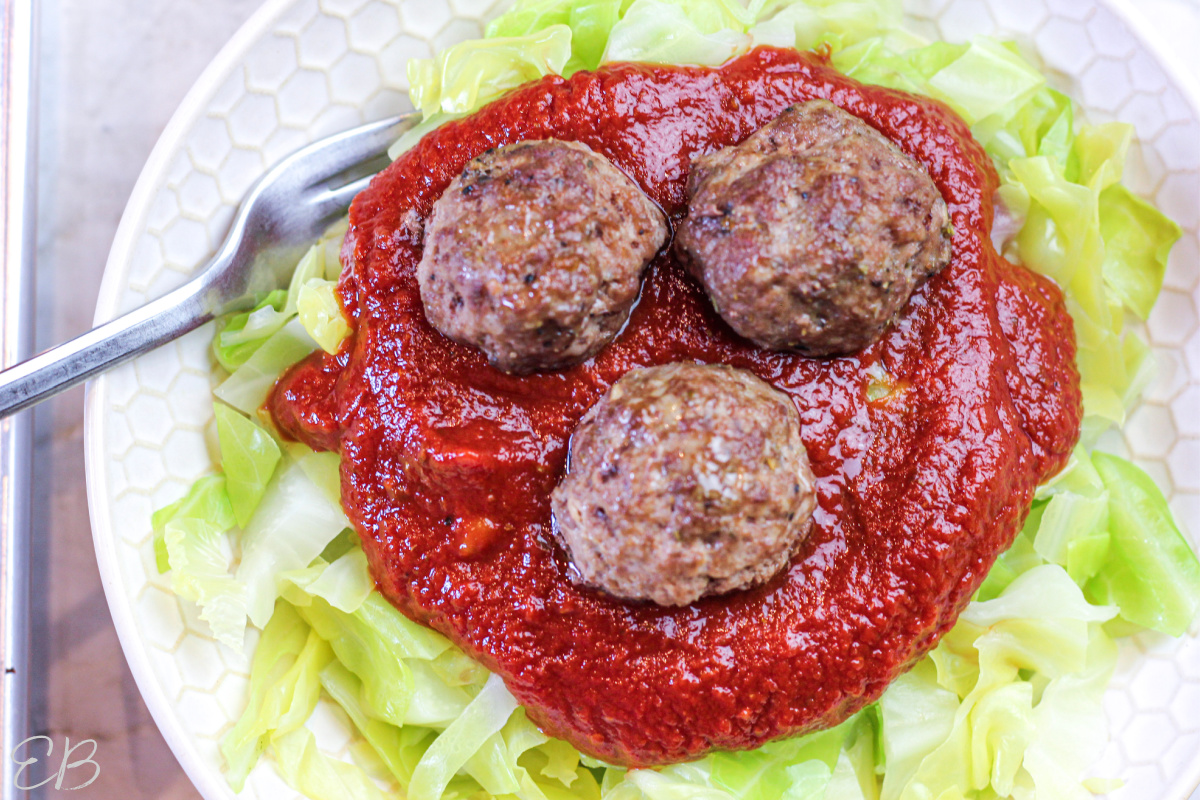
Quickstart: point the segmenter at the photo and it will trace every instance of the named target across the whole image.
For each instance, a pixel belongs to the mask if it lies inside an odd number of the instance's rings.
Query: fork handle
[[[149,350],[173,340],[213,319],[215,305],[210,299],[210,290],[203,280],[197,279],[141,307],[0,373],[0,419],[36,404]]]

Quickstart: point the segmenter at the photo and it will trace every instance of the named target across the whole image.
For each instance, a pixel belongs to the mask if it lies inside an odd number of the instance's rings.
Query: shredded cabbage
[[[1109,495],[1109,547],[1107,556],[1086,587],[1100,601],[1117,605],[1123,620],[1174,636],[1185,634],[1195,618],[1200,602],[1200,567],[1188,543],[1182,536],[1159,489],[1145,473],[1128,461],[1097,451],[1091,459]]]
[[[1079,775],[1097,758],[1107,739],[1100,699],[1115,662],[1115,650],[1100,624],[1114,616],[1116,609],[1091,605],[1061,567],[1044,564],[1020,575],[994,600],[970,604],[957,625],[922,666],[897,681],[881,701],[887,765],[881,796],[885,800],[937,796],[949,786],[963,792],[992,790],[1000,797],[1086,797]],[[1059,719],[1070,714],[1065,725],[1078,732],[1065,743],[1046,739],[1042,719]],[[1046,750],[1055,756],[1047,764]]]
[[[248,704],[241,717],[221,740],[220,749],[226,761],[228,781],[235,792],[240,792],[251,769],[274,738],[301,728],[316,707],[320,692],[319,673],[332,659],[331,649],[286,603],[280,602],[260,638],[252,661]]]
[[[280,593],[296,605],[309,605],[312,597],[320,598],[341,612],[352,614],[362,607],[375,588],[374,583],[371,579],[365,553],[351,542],[349,549],[331,562],[324,561],[325,550],[308,568],[284,573],[280,575],[281,582],[286,582]],[[285,584],[291,584],[292,589]]]
[[[236,314],[222,320],[218,325],[218,331],[213,343],[214,355],[222,367],[231,372],[243,364],[258,348],[271,335],[286,321],[286,315],[281,314],[287,295],[286,290],[275,290],[269,294],[250,311]]]
[[[434,59],[412,59],[407,67],[413,105],[427,117],[437,113],[463,113],[477,108],[504,91],[549,74],[561,74],[570,55],[571,31],[568,26],[555,24],[528,35],[467,41],[450,47]]]
[[[266,488],[257,512],[243,531],[240,541],[241,559],[236,571],[236,579],[245,585],[248,597],[247,614],[251,623],[260,628],[266,625],[279,592],[278,577],[282,573],[307,567],[320,555],[327,545],[350,524],[339,504],[332,502],[311,480],[298,464],[288,461],[283,464]]]
[[[333,287],[341,271],[338,255],[348,222],[343,219],[332,226],[302,257],[294,271],[287,290],[274,290],[251,311],[234,315],[218,323],[218,333],[213,345],[214,354],[220,366],[231,374],[215,389],[216,396],[232,407],[251,417],[255,416],[281,372],[320,346],[333,354],[349,330]]]
[[[285,734],[272,736],[272,745],[276,763],[282,776],[289,785],[313,800],[344,800],[349,797],[358,800],[384,800],[388,797],[360,766],[330,757],[321,751],[312,732],[306,728],[300,727]]]
[[[840,2],[782,3],[772,4],[780,10],[772,14],[768,3],[755,16],[747,32],[751,37],[753,46],[764,45],[800,49],[815,49],[825,46],[838,49],[878,36],[879,32],[898,29],[901,19],[899,5],[885,0],[844,0]],[[888,36],[902,36],[898,33]]]
[[[738,19],[717,4],[681,3],[664,0],[637,0],[612,28],[602,61],[641,61],[655,63],[693,63],[707,65],[718,65],[749,50],[752,43],[750,35],[744,32]]]
[[[1157,296],[1178,226],[1119,184],[1132,130],[1123,124],[1081,125],[1068,97],[1052,89],[1015,46],[984,37],[964,44],[925,43],[899,29],[900,7],[889,0],[521,0],[488,25],[485,37],[409,63],[412,99],[426,119],[391,149],[394,158],[433,129],[532,79],[573,73],[619,59],[715,65],[756,45],[826,49],[838,68],[859,80],[937,97],[962,115],[993,159],[1002,182],[997,198],[1010,222],[997,240],[1003,254],[1058,281],[1075,322],[1085,407],[1084,436],[1067,469],[1040,489],[1021,535],[997,561],[975,599],[934,651],[891,685],[880,701],[832,730],[655,770],[628,770],[607,766],[538,731],[500,681],[439,634],[404,617],[374,590],[366,559],[341,510],[338,456],[279,441],[253,420],[280,372],[318,346],[335,353],[349,330],[333,291],[344,224],[332,230],[300,261],[288,290],[271,293],[256,309],[222,321],[213,347],[218,363],[232,374],[215,390],[223,475],[198,480],[184,499],[154,514],[156,560],[178,594],[197,603],[220,641],[239,647],[248,623],[263,629],[253,656],[248,707],[220,744],[230,784],[236,791],[265,750],[290,785],[314,798],[399,796],[427,800],[488,796],[534,800],[900,800],[1086,798],[1115,784],[1086,775],[1107,738],[1099,701],[1116,661],[1113,634],[1148,628],[1179,636],[1195,620],[1200,603],[1200,566],[1152,481],[1130,462],[1090,449],[1104,429],[1121,423],[1149,377],[1149,349],[1125,324],[1127,313],[1145,319]],[[322,701],[339,707],[358,733],[351,763],[322,754],[304,723]]]
[[[349,326],[343,314],[336,292],[336,282],[314,277],[305,282],[299,289],[297,304],[297,310],[302,325],[316,343],[329,354],[336,354],[342,341],[349,334]]]
[[[196,603],[200,610],[200,618],[208,623],[216,640],[238,651],[242,646],[247,595],[246,588],[229,574],[233,554],[228,534],[236,522],[223,475],[198,480],[182,500],[158,512],[152,521],[156,531],[155,545],[157,565],[161,573],[169,570],[172,590],[180,597]]]
[[[317,347],[299,320],[294,317],[258,347],[251,356],[214,390],[215,395],[230,406],[247,415],[254,415],[265,403],[272,387],[285,369],[311,353]]]
[[[478,755],[491,738],[499,734],[517,707],[517,703],[497,675],[491,675],[481,690],[430,746],[415,769],[407,794],[408,800],[439,800],[455,775],[471,760]],[[506,781],[501,778],[491,790],[491,794],[510,794],[520,790],[515,779]],[[508,765],[501,761],[501,767]]]
[[[151,525],[154,531],[153,547],[156,555],[156,565],[160,573],[169,572],[168,555],[165,542],[165,529],[169,523],[197,520],[224,530],[233,526],[235,521],[226,489],[224,476],[207,476],[195,481],[183,498],[154,512],[151,518]]]
[[[506,91],[546,75],[570,76],[574,72],[614,61],[717,65],[760,44],[806,48],[827,44],[840,46],[860,41],[900,22],[899,5],[887,0],[816,0],[806,3],[783,0],[752,0],[747,7],[736,0],[518,0],[509,11],[489,23],[484,39],[467,41],[446,49],[433,59],[412,59],[408,67],[412,103],[423,115],[425,123],[405,135],[390,153],[394,159],[436,125],[475,110]]]
[[[226,491],[238,525],[244,527],[258,506],[281,457],[281,450],[275,439],[263,428],[228,406],[216,402],[214,407],[221,457],[221,466],[226,482]]]

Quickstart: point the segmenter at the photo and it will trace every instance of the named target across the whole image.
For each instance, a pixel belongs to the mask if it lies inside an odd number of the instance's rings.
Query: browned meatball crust
[[[602,349],[621,330],[637,297],[643,268],[668,238],[667,220],[655,204],[605,157],[576,142],[549,140],[521,142],[489,151],[472,160],[436,202],[425,229],[424,252],[416,273],[427,318],[434,328],[455,341],[482,349],[494,366],[512,373],[559,368],[582,362]]]
[[[706,289],[716,309],[735,331],[766,349],[796,351],[816,358],[849,354],[875,342],[921,282],[941,270],[951,259],[951,235],[947,206],[930,177],[919,164],[873,128],[827,101],[816,100],[792,107],[740,144],[694,160],[689,178],[690,209],[676,236],[676,252]]]
[[[582,419],[571,439],[569,470],[551,497],[557,535],[573,561],[573,579],[623,598],[675,605],[761,583],[779,571],[808,532],[815,503],[815,483],[800,434],[799,417],[790,399],[753,375],[731,367],[678,363],[627,372]]]

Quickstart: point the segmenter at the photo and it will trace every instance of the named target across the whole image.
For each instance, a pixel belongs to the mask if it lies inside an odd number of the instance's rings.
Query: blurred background
[[[143,165],[168,120],[204,67],[259,5],[261,0],[37,0],[40,6],[39,173],[36,342],[39,350],[81,333],[91,326],[102,271],[122,212]],[[126,800],[199,798],[153,723],[128,670],[108,612],[92,548],[83,466],[83,389],[73,390],[39,408],[35,415],[34,538],[34,732],[77,741],[96,739],[100,777],[77,796]],[[1200,81],[1200,0],[1139,0],[1138,7]],[[1093,0],[1064,0],[1089,6]]]

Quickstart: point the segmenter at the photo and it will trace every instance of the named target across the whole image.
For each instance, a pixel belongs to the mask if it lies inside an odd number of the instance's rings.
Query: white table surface
[[[90,327],[102,270],[123,208],[146,158],[177,105],[211,58],[256,8],[261,0],[38,0],[41,6],[40,173],[37,324],[39,349],[71,337]],[[128,800],[199,797],[170,752],[146,710],[124,660],[102,592],[91,541],[83,469],[83,391],[75,389],[37,410],[36,422],[34,534],[38,556],[35,572],[35,677],[35,732],[73,740],[96,739],[100,777],[79,796]],[[1159,29],[1185,65],[1200,79],[1200,0],[1139,0],[1139,8]]]

